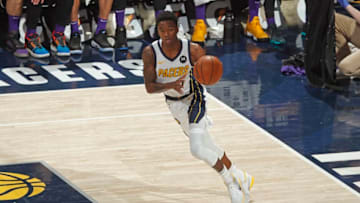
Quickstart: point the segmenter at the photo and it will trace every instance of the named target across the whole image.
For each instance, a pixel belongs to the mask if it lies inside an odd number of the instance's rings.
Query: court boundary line
[[[50,120],[36,121],[28,122],[24,122],[4,123],[0,123],[0,127],[23,126],[35,125],[50,124],[60,123],[73,122],[82,122],[100,120],[107,120],[123,118],[130,118],[135,117],[133,118],[140,117],[148,117],[166,115],[171,115],[171,113],[169,112],[159,112],[157,113],[153,113],[133,114],[124,114],[109,116],[90,117],[84,118],[74,118],[68,119]],[[211,108],[207,110],[211,112],[221,110],[226,110],[223,108]]]
[[[359,193],[355,190],[332,175],[322,168],[311,161],[295,150],[280,140],[264,129],[259,126],[243,115],[236,111],[226,104],[224,103],[214,96],[208,93],[208,96],[216,102],[240,118],[241,118],[252,126],[260,130],[265,135],[274,141],[278,144],[286,149],[302,160],[309,164],[311,166],[312,166],[320,172],[322,173],[337,183],[341,186],[346,189],[352,193],[356,196],[360,198],[360,193]]]
[[[16,92],[4,93],[0,93],[0,97],[5,96],[16,96],[20,95],[37,94],[43,94],[56,92],[73,91],[77,91],[93,89],[101,89],[120,88],[127,88],[137,86],[142,86],[145,84],[127,84],[123,85],[119,84],[121,85],[105,86],[99,86],[89,87],[79,88],[63,89],[47,90],[43,90],[24,92]],[[145,89],[144,90],[145,92]]]

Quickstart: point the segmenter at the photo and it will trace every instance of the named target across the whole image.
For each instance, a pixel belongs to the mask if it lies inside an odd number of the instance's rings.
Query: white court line
[[[56,92],[80,91],[87,90],[97,90],[101,89],[120,88],[126,88],[140,86],[144,86],[144,84],[136,84],[122,85],[118,84],[120,85],[109,86],[105,86],[97,87],[99,86],[91,87],[82,88],[64,89],[46,90],[41,90],[26,92],[5,93],[0,93],[0,97],[3,96],[16,96],[20,95],[37,94],[44,94]],[[145,92],[145,86],[144,88],[144,94]]]
[[[0,122],[0,127],[20,126],[34,125],[51,124],[61,123],[68,122],[81,122],[85,121],[102,120],[108,120],[122,118],[142,117],[150,117],[164,115],[169,115],[172,113],[168,112],[161,112],[159,113],[155,113],[135,114],[128,114],[109,116],[95,117],[83,118],[79,118],[63,119],[55,120],[37,121],[27,122],[9,123],[5,123],[1,124]],[[224,108],[210,108],[212,109],[208,109],[208,111],[213,111],[224,110]]]
[[[354,184],[358,186],[360,189],[360,182],[354,182]]]
[[[360,167],[343,167],[339,168],[333,168],[333,170],[339,174],[344,176],[349,175],[360,175]]]
[[[335,153],[319,154],[311,155],[315,158],[321,162],[325,163],[328,162],[344,161],[359,160],[360,160],[360,151],[354,151],[352,152],[347,152]]]
[[[208,94],[208,96],[215,100],[215,101],[229,110],[236,115],[241,118],[252,126],[258,129],[262,132],[267,136],[286,149],[295,155],[299,158],[315,168],[316,169],[331,179],[339,184],[339,185],[348,190],[355,195],[360,198],[360,193],[359,193],[352,188],[341,181],[311,161],[306,158],[301,154],[290,147],[274,136],[259,126],[254,123],[250,120],[244,116],[227,105],[210,94]]]
[[[139,117],[146,117],[160,115],[164,115],[169,114],[171,113],[167,113],[163,112],[164,113],[157,113],[137,114],[126,114],[122,115],[106,116],[100,117],[80,118],[64,119],[56,120],[38,121],[28,122],[10,123],[0,124],[0,128],[1,127],[18,126],[31,125],[48,124],[66,122],[86,121],[99,120],[105,120],[122,118]]]

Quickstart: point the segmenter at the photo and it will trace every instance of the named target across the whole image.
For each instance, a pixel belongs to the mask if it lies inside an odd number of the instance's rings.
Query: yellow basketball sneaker
[[[192,36],[192,40],[193,42],[197,42],[204,43],[205,42],[205,38],[207,33],[207,27],[203,19],[197,19],[196,24],[194,26],[194,31]]]
[[[232,170],[231,173],[235,181],[239,186],[244,196],[245,202],[249,202],[250,200],[250,190],[252,187],[254,183],[254,177],[243,171],[238,169],[234,169],[236,170]]]
[[[251,37],[256,41],[262,42],[266,42],[269,41],[269,37],[267,33],[263,30],[260,24],[260,21],[258,16],[254,16],[251,22],[249,22],[249,16],[248,18],[245,30],[245,34],[249,37]]]

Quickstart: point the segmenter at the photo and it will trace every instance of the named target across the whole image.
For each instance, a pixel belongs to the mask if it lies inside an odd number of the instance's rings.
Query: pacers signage
[[[34,163],[24,163],[5,165],[0,165],[0,203],[30,202],[33,203],[71,203],[69,202],[78,203],[96,203],[96,201],[92,199],[75,187],[69,181],[64,179],[61,175],[45,163],[36,162]]]
[[[5,67],[0,69],[0,93],[21,92],[46,90],[88,87],[104,86],[130,84],[136,84],[143,83],[143,64],[141,59],[132,59],[130,60],[122,60],[117,63],[107,62],[72,63],[66,65],[62,64],[52,65],[44,65],[33,67]]]

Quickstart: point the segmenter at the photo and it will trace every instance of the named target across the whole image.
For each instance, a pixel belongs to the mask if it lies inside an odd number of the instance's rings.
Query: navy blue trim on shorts
[[[191,90],[194,94],[191,104],[188,110],[189,119],[189,123],[197,123],[204,117],[206,110],[206,104],[204,92],[204,87],[197,82],[193,76],[192,71],[190,73],[190,85]]]

